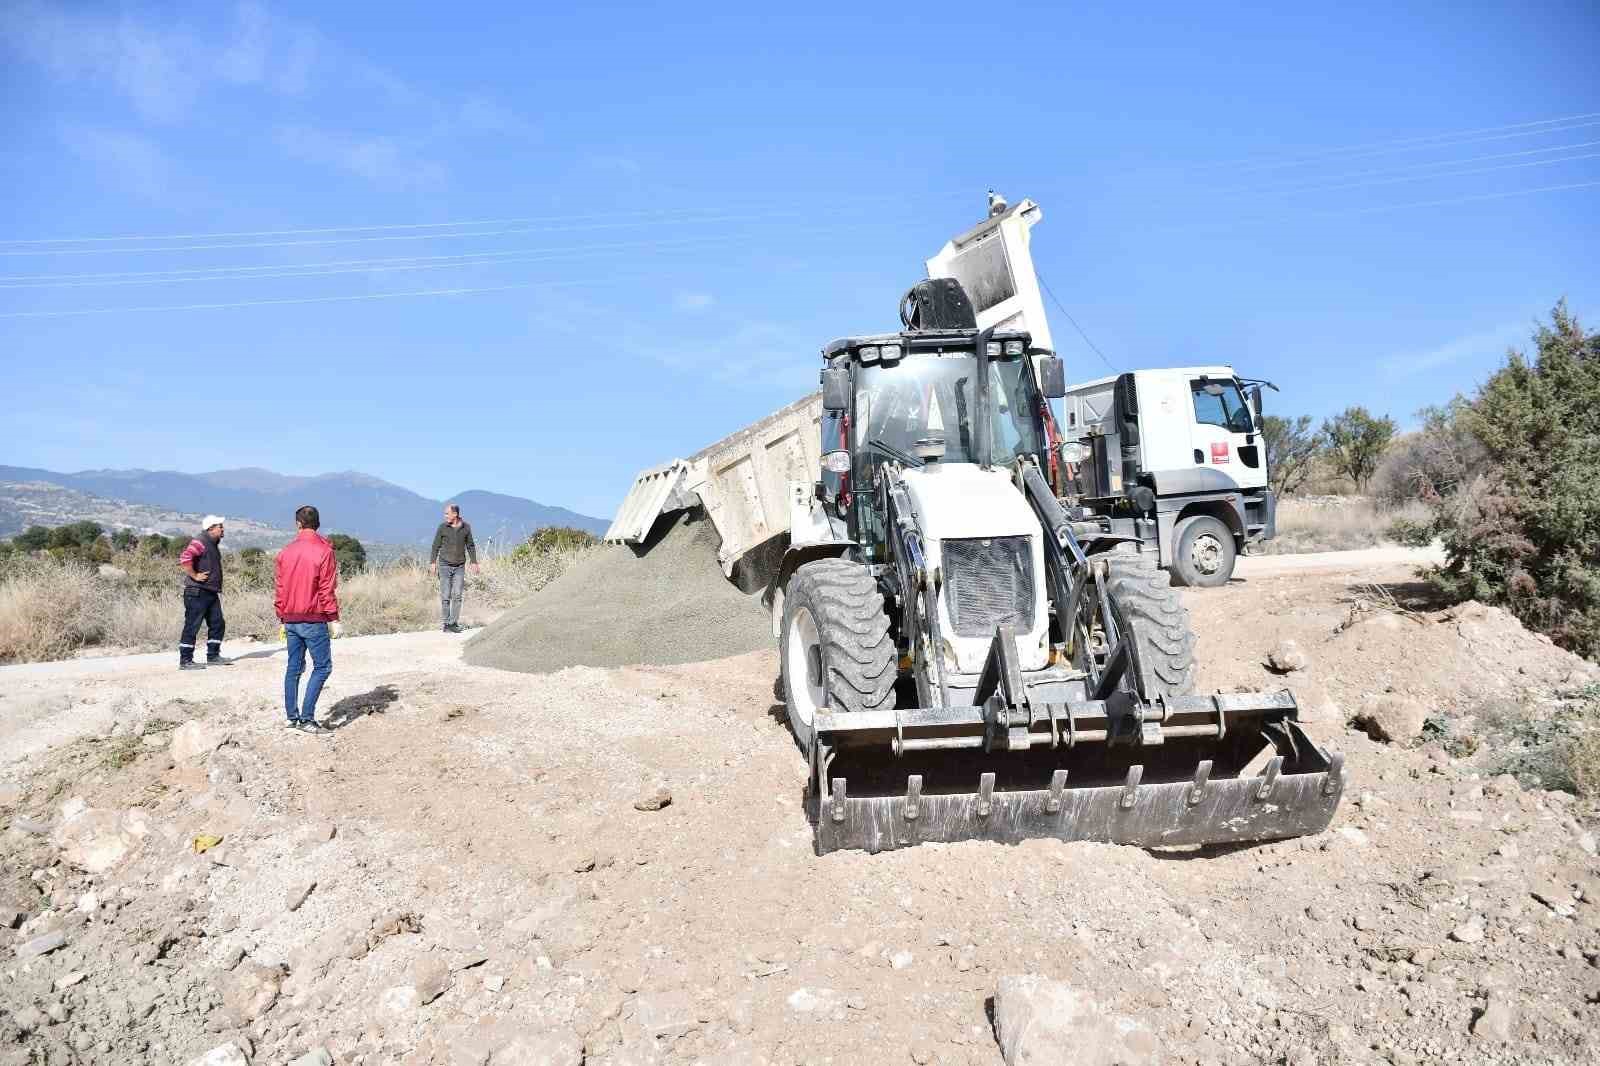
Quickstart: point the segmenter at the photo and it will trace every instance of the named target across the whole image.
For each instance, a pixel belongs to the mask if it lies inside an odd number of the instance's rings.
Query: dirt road
[[[1417,602],[1408,566],[1268,574],[1256,568],[1230,588],[1185,592],[1201,636],[1205,687],[1281,687],[1261,662],[1278,639],[1296,638],[1311,664],[1290,679],[1319,735],[1347,754],[1352,784],[1334,830],[1319,838],[1215,852],[1158,853],[1090,844],[926,846],[897,853],[813,855],[800,799],[805,770],[771,696],[776,656],[767,652],[684,666],[514,674],[464,666],[457,637],[434,632],[340,641],[322,715],[336,731],[324,741],[281,728],[281,653],[263,647],[232,668],[179,675],[165,656],[4,669],[0,781],[11,782],[0,903],[27,916],[16,945],[59,928],[66,946],[0,964],[1,1043],[58,1062],[179,1063],[231,1042],[260,1062],[283,1063],[320,1046],[346,1063],[998,1063],[988,1005],[1001,975],[1032,972],[1069,982],[1095,999],[1099,1015],[1146,1023],[1165,1051],[1147,1062],[1593,1062],[1600,1025],[1600,868],[1594,856],[1594,814],[1568,797],[1480,779],[1437,749],[1384,746],[1343,725],[1354,708],[1389,695],[1460,707],[1490,692],[1585,682],[1589,668],[1489,614],[1444,614]],[[69,827],[47,832],[79,796],[126,851],[90,875],[58,859],[90,855]],[[224,839],[195,855],[198,835]],[[646,809],[663,785],[671,804]]]

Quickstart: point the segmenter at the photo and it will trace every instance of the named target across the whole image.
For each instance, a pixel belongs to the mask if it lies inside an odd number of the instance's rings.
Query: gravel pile
[[[663,665],[710,660],[771,646],[769,615],[757,596],[743,594],[723,576],[717,560],[718,537],[703,513],[694,509],[665,520],[642,552],[626,546],[607,546],[594,553],[466,643],[464,658],[470,664],[533,673],[551,672],[575,665],[606,667],[639,664]]]

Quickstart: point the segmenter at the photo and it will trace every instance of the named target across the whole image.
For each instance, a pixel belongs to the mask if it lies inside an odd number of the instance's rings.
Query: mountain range
[[[399,545],[429,544],[445,501],[432,499],[370,475],[350,471],[306,477],[289,476],[256,467],[198,473],[136,469],[82,471],[71,473],[0,465],[0,482],[18,484],[50,484],[98,497],[186,513],[214,513],[280,527],[292,527],[294,509],[309,502],[320,509],[324,531],[348,533],[360,539]],[[581,528],[600,535],[609,521],[519,497],[471,489],[451,497],[472,527],[479,543],[516,543],[538,528],[555,525]]]

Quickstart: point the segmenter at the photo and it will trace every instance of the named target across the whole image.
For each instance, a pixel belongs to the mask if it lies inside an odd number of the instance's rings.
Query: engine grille
[[[957,634],[964,637],[992,637],[997,625],[1012,625],[1019,631],[1030,630],[1034,623],[1034,581],[1029,538],[1024,536],[989,538],[951,539],[941,542],[942,561],[948,611]]]

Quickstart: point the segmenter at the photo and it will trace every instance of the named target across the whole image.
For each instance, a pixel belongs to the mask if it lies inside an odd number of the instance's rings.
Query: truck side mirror
[[[1257,425],[1259,426],[1264,415],[1263,408],[1263,388],[1259,385],[1255,385],[1250,392],[1250,396],[1254,414]]]
[[[822,396],[824,410],[833,413],[843,413],[849,410],[850,391],[849,372],[844,369],[826,369],[821,372]]]
[[[1057,399],[1065,396],[1066,390],[1062,359],[1053,355],[1046,355],[1037,359],[1041,391],[1046,399]]]

